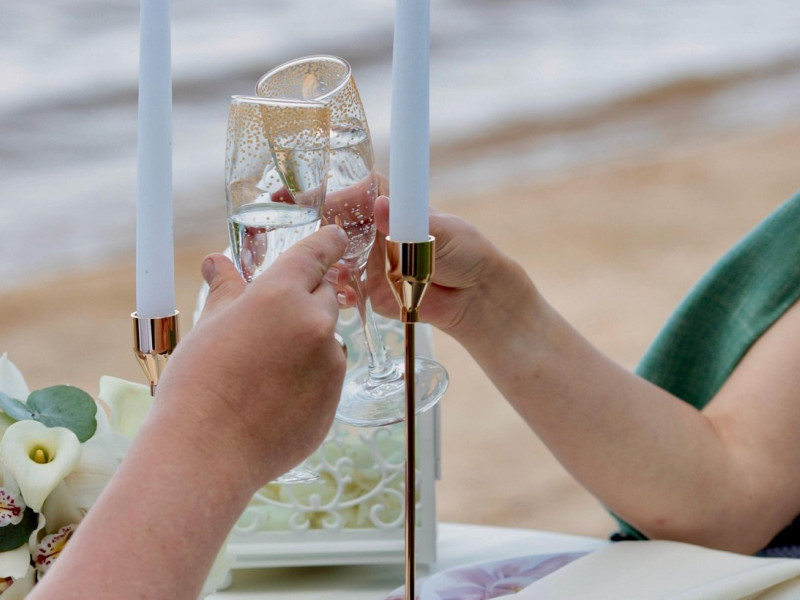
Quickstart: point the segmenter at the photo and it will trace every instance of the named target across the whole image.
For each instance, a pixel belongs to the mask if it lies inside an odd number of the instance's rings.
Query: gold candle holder
[[[132,313],[134,336],[134,350],[136,357],[150,384],[151,394],[155,395],[157,384],[171,354],[176,347],[179,340],[178,310],[173,315],[156,318],[149,318],[139,317],[136,312]]]
[[[415,444],[415,326],[419,318],[419,305],[431,281],[434,265],[434,238],[430,236],[426,242],[398,242],[386,237],[386,273],[391,287],[401,309],[401,318],[405,328],[405,421],[406,425],[405,502],[405,594],[406,600],[415,600],[416,549],[415,544],[416,523]]]

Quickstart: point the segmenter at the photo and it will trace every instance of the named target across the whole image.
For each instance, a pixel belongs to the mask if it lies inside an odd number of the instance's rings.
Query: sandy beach
[[[551,303],[595,345],[631,369],[690,285],[737,239],[800,186],[796,165],[800,150],[800,122],[774,129],[679,141],[631,160],[607,163],[524,181],[509,182],[506,187],[455,198],[440,194],[431,201],[437,208],[464,216],[522,264]],[[440,520],[518,526],[605,537],[614,524],[597,502],[576,484],[501,398],[464,350],[445,335],[435,335],[437,356],[449,371],[452,383],[442,407],[443,477],[436,490]],[[135,380],[142,378],[131,351],[131,312],[134,308],[134,269],[132,252],[99,269],[70,272],[0,294],[0,348],[19,366],[32,389],[68,382],[96,395],[99,375],[108,374]],[[205,254],[225,246],[224,226],[200,239],[178,240],[176,247],[177,305],[182,309],[182,328],[187,332],[200,282],[199,263]]]

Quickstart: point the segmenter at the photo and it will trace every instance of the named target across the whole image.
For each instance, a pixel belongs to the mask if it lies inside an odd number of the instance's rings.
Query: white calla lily
[[[148,386],[109,376],[104,376],[100,378],[99,389],[99,398],[108,405],[111,411],[111,420],[112,430],[131,439],[136,435],[152,405],[153,400]]]
[[[102,434],[111,433],[112,429],[110,419],[110,409],[104,402],[96,401],[97,408],[95,413],[96,425],[96,429],[93,436],[97,436]]]
[[[45,500],[50,493],[80,462],[81,452],[80,443],[74,433],[68,429],[60,427],[51,428],[32,420],[24,420],[15,423],[8,428],[0,441],[0,462],[6,475],[11,475],[17,483],[26,505],[36,512],[40,512]]]

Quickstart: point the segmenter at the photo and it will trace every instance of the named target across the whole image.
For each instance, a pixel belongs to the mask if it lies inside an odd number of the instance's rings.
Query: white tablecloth
[[[209,597],[215,600],[271,599],[300,600],[381,600],[404,582],[404,565],[391,565],[276,568],[235,571],[230,588]],[[503,558],[555,552],[586,551],[597,549],[607,544],[606,540],[569,535],[519,529],[442,523],[438,528],[437,561],[430,569],[422,566],[418,567],[417,577],[466,564]]]

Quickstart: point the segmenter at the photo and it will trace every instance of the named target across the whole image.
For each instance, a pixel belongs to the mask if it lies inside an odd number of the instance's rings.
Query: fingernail
[[[324,279],[328,282],[335,285],[338,284],[339,273],[337,268],[334,266],[329,269],[325,274]]]
[[[346,306],[347,298],[347,294],[344,292],[338,292],[336,295],[337,300],[338,304],[342,306]]]
[[[214,261],[211,257],[207,257],[202,263],[201,268],[202,275],[206,283],[210,284],[214,277],[216,269]]]

